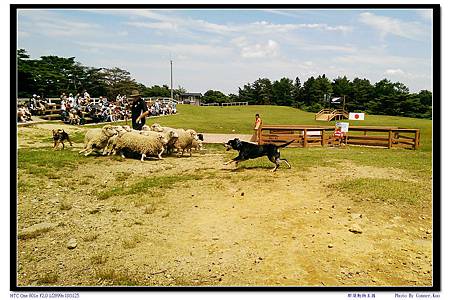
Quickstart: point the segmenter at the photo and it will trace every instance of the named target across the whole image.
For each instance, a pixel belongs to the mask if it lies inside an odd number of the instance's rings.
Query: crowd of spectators
[[[86,123],[86,118],[90,118],[94,123],[107,122],[113,122],[123,120],[127,121],[131,116],[129,101],[126,95],[118,95],[114,100],[110,101],[105,97],[101,96],[97,99],[92,98],[86,90],[82,94],[78,93],[74,96],[71,92],[70,94],[62,93],[60,97],[60,110],[61,120],[66,123],[71,123],[76,119],[76,124],[81,125]],[[18,105],[17,114],[19,122],[23,122],[30,121],[32,116],[44,115],[47,109],[55,108],[56,104],[46,101],[37,95],[33,95],[26,105]],[[149,115],[154,116],[176,114],[176,103],[172,102],[164,102],[157,99],[153,101],[148,101]]]

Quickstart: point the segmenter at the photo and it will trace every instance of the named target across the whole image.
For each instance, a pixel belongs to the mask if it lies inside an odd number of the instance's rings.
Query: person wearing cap
[[[145,124],[145,118],[149,113],[147,105],[145,101],[140,97],[142,95],[137,91],[133,91],[131,95],[130,96],[132,99],[131,107],[132,119],[132,128],[136,130],[141,130],[142,128]]]

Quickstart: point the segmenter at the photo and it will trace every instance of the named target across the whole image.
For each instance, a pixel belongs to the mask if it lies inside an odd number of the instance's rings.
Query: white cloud
[[[399,69],[387,69],[385,72],[385,74],[390,75],[402,75],[406,73],[403,70]]]
[[[240,53],[241,53],[241,57],[246,58],[257,58],[274,57],[278,56],[280,47],[278,43],[272,40],[268,40],[266,44],[252,44],[248,45],[241,42],[242,47]]]
[[[299,48],[306,49],[308,49],[312,51],[323,51],[342,52],[353,53],[357,51],[358,50],[354,47],[350,46],[328,45],[321,45],[317,44],[319,45],[304,45]]]
[[[82,42],[76,42],[79,46],[90,48],[100,49],[109,51],[112,50],[126,53],[129,52],[145,54],[153,54],[158,58],[165,56],[174,55],[179,59],[185,59],[200,58],[204,59],[208,58],[227,57],[232,54],[232,49],[228,47],[217,46],[206,44],[193,44],[195,43],[187,44],[151,44],[129,43],[124,44],[120,43]]]
[[[22,29],[26,29],[31,34],[43,35],[51,37],[72,37],[95,36],[101,33],[105,33],[99,25],[92,22],[80,22],[63,19],[57,14],[50,11],[39,10],[35,11],[29,11],[25,10],[23,11],[19,11],[19,17],[21,18],[20,25]]]
[[[377,30],[382,38],[390,34],[413,40],[419,40],[425,36],[426,32],[423,26],[416,22],[407,22],[397,19],[389,17],[376,15],[368,12],[364,12],[359,15],[359,21]]]
[[[145,28],[161,30],[178,30],[179,27],[177,23],[171,22],[150,22],[152,23],[146,22],[126,22],[125,24],[129,26],[131,26],[139,28]]]

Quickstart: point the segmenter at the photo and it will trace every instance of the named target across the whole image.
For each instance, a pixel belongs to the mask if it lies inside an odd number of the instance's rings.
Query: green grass
[[[26,171],[30,174],[38,176],[46,176],[50,179],[58,179],[61,177],[60,172],[67,173],[67,171],[71,171],[79,164],[88,162],[88,160],[80,158],[79,154],[75,151],[63,150],[65,151],[55,151],[51,148],[46,147],[40,148],[32,149],[34,148],[20,149],[18,151],[18,168]]]
[[[427,184],[402,180],[386,179],[374,178],[359,178],[357,179],[345,180],[336,184],[330,185],[331,188],[334,188],[345,194],[351,194],[353,199],[359,199],[359,201],[381,202],[385,202],[396,205],[406,204],[417,204],[422,201],[427,201],[428,203],[431,199],[431,190],[428,189],[429,184]]]
[[[123,286],[132,286],[139,285],[139,284],[127,270],[123,271],[119,271],[111,268],[106,268],[104,269],[100,269],[96,271],[96,275],[99,279],[109,281],[112,285]]]
[[[53,271],[44,274],[40,276],[39,277],[37,280],[37,284],[44,285],[51,284],[55,284],[58,280],[58,274]]]

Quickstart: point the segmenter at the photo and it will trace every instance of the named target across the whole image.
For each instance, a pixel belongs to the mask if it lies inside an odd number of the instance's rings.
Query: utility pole
[[[171,82],[170,80],[171,84],[170,82],[171,90],[171,97],[173,100],[173,82],[172,67],[172,60],[170,60],[170,69],[171,73],[170,71],[171,77]]]

